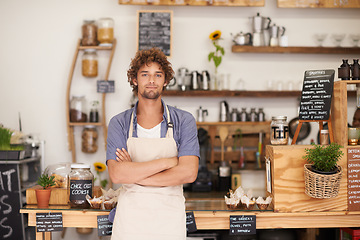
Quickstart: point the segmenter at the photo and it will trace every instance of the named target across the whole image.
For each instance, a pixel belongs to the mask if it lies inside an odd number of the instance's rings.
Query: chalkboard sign
[[[20,199],[19,179],[18,168],[16,164],[2,164],[0,167],[0,239],[6,240],[19,239],[24,239],[24,230],[22,227],[22,217],[19,211],[21,206]]]
[[[329,116],[331,104],[331,99],[333,90],[334,78],[335,70],[311,70],[305,72],[301,99],[300,103],[299,120],[318,121],[324,121],[329,119]]]
[[[156,47],[163,51],[166,56],[171,57],[172,33],[172,18],[173,12],[171,11],[142,10],[137,12],[138,14],[138,21],[137,28],[138,26],[137,36],[137,46],[139,50],[149,49],[153,47]]]
[[[72,200],[84,200],[86,199],[86,195],[89,195],[91,198],[93,194],[92,185],[92,180],[70,180],[70,190],[69,199]]]
[[[109,81],[103,80],[98,80],[97,83],[97,92],[100,93],[113,93],[115,90],[114,84],[115,86],[115,84],[113,80],[107,80]]]
[[[197,228],[194,215],[192,211],[190,212],[186,212],[186,228],[188,233],[196,232],[197,230]]]
[[[348,152],[347,154],[348,160],[347,165],[348,163],[348,207],[349,211],[360,211],[360,149],[356,148],[348,148]]]
[[[230,217],[230,235],[247,235],[256,234],[256,216],[254,215],[244,215],[240,216],[232,215]]]
[[[37,232],[46,232],[61,231],[63,230],[63,226],[62,213],[60,212],[56,213],[52,213],[48,212],[50,213],[36,213],[36,226]]]
[[[97,222],[98,236],[108,236],[112,234],[112,228],[113,224],[108,220],[108,215],[101,215],[97,216]]]

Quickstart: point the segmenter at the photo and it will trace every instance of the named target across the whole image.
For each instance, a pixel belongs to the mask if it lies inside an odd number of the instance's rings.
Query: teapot
[[[237,45],[252,45],[252,37],[251,33],[247,33],[239,32],[241,33],[237,33],[234,37],[232,33],[231,32],[231,36],[233,37],[233,42]]]

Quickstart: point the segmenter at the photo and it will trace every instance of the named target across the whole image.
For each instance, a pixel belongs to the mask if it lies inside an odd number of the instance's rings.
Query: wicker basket
[[[328,198],[332,198],[337,196],[339,191],[340,186],[340,182],[342,174],[342,167],[338,165],[338,169],[337,173],[329,175],[321,174],[316,173],[311,171],[311,164],[304,164],[305,187],[305,192],[308,196],[321,199]]]

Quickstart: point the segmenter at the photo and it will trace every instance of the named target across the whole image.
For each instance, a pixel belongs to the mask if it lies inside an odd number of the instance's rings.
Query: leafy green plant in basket
[[[55,176],[48,176],[48,174],[42,174],[38,179],[37,184],[39,185],[44,189],[48,189],[50,187],[55,185],[55,179],[54,181]]]
[[[15,132],[7,128],[1,127],[0,128],[0,151],[17,150],[22,150],[24,149],[23,146],[11,146],[11,143],[10,145],[12,134]]]
[[[342,146],[336,143],[332,143],[329,145],[319,145],[311,144],[315,147],[313,148],[307,148],[306,147],[305,152],[307,154],[302,157],[308,162],[306,163],[312,164],[313,171],[314,170],[316,170],[322,172],[329,172],[336,171],[337,169],[337,163],[341,158],[344,154],[341,150]]]

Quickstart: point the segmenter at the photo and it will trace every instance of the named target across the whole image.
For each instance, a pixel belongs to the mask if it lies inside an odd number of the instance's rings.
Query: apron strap
[[[167,123],[168,131],[167,129],[166,137],[169,138],[167,137],[173,138],[173,124],[170,120],[170,115],[167,105],[165,105],[165,108],[167,115],[168,122]],[[129,138],[132,138],[133,136],[133,124],[134,114],[135,108],[134,111],[132,113],[130,122],[129,133]]]

